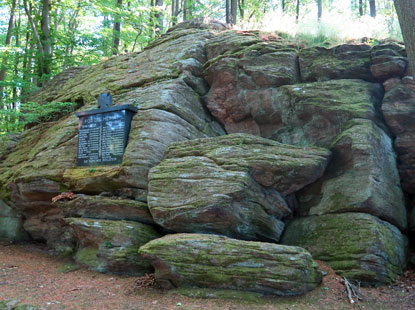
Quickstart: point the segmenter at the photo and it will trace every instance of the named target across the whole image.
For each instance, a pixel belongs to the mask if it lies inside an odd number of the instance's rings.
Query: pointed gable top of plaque
[[[109,93],[103,93],[99,95],[98,100],[98,107],[101,109],[111,107],[113,104],[112,99],[112,95]]]

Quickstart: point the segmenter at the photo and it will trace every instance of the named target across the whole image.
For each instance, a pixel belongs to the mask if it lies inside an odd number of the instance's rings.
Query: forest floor
[[[50,310],[64,310],[75,309],[102,310],[106,309],[117,310],[147,309],[161,310],[210,309],[243,310],[253,309],[298,310],[318,309],[337,310],[355,309],[378,310],[388,309],[401,310],[415,310],[415,270],[408,270],[394,285],[375,288],[361,288],[359,295],[362,299],[359,303],[350,304],[345,287],[340,277],[322,263],[320,267],[328,273],[325,277],[321,286],[305,295],[296,297],[258,297],[253,295],[245,299],[198,299],[185,297],[175,292],[163,291],[153,287],[141,288],[137,284],[137,278],[110,275],[93,272],[83,268],[77,268],[71,260],[54,255],[43,245],[36,244],[14,245],[0,245],[0,302],[7,300],[16,303],[23,303],[37,306],[41,309]]]

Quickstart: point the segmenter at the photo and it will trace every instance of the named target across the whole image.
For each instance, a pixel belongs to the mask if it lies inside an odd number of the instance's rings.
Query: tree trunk
[[[122,0],[116,0],[117,11],[114,16],[113,33],[113,40],[112,55],[118,55],[119,51],[120,42],[121,30],[121,19],[120,12],[122,8]]]
[[[11,8],[9,21],[8,26],[8,28],[5,40],[5,46],[11,46],[11,44],[12,32],[15,25],[15,13],[17,5],[18,0],[13,0]],[[0,83],[5,80],[8,61],[8,56],[7,54],[3,57],[0,72]],[[0,108],[4,107],[3,106],[2,100],[3,94],[3,86],[0,84]]]
[[[240,17],[243,21],[244,18],[245,8],[245,0],[238,0],[239,11],[240,13]]]
[[[363,0],[359,0],[359,16],[361,16],[362,18],[363,14]]]
[[[322,16],[322,0],[317,0],[318,14],[318,20],[320,20]]]
[[[188,5],[187,0],[183,0],[183,21],[186,21],[188,18]]]
[[[300,0],[297,0],[296,3],[296,21],[298,24],[299,19],[300,7]]]
[[[230,1],[232,0],[226,0],[225,11],[226,9],[226,24],[230,24],[231,17],[230,14]]]
[[[281,3],[282,13],[286,13],[285,12],[286,5],[285,0],[281,0]]]
[[[231,15],[230,13],[231,18],[230,23],[234,25],[236,24],[237,20],[237,0],[231,0]]]
[[[51,0],[43,0],[42,13],[42,19],[41,26],[42,34],[41,38],[43,47],[43,56],[44,60],[42,68],[42,73],[47,75],[51,73],[50,69],[52,58],[52,48],[50,32],[50,18],[51,4]]]
[[[374,0],[369,0],[370,10],[370,16],[374,18],[375,16],[376,18],[376,1]]]
[[[163,15],[160,9],[163,5],[163,0],[155,0],[155,2],[153,3],[155,7],[154,14],[152,17],[152,20],[154,32],[156,36],[160,35],[163,25],[162,26],[163,20]]]
[[[394,2],[398,17],[402,32],[403,37],[405,42],[406,49],[408,56],[409,63],[411,75],[415,75],[415,14],[414,16],[415,8],[415,0],[394,0]]]

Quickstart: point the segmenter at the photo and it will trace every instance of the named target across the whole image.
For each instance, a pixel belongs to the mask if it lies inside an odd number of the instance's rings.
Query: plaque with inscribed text
[[[93,166],[118,164],[122,162],[125,148],[127,144],[131,120],[137,109],[127,106],[116,106],[114,107],[77,113],[79,120],[78,151],[78,166]]]

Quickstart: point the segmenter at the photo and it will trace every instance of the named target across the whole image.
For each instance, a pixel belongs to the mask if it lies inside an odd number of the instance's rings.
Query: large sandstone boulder
[[[150,210],[155,222],[166,229],[177,232],[210,233],[215,233],[246,240],[267,240],[278,242],[285,225],[280,218],[289,216],[292,212],[278,192],[264,189],[254,181],[247,171],[232,171],[224,169],[211,160],[204,157],[190,156],[183,158],[167,159],[151,170],[150,175],[148,202]]]
[[[357,119],[351,122],[350,127],[337,138],[331,149],[333,157],[327,172],[324,177],[301,192],[298,196],[303,215],[319,215],[333,213],[358,212],[369,213],[393,224],[403,230],[407,228],[407,219],[404,199],[396,164],[396,157],[394,153],[391,140],[386,133],[369,120]]]
[[[381,283],[388,284],[394,282],[405,266],[406,262],[406,253],[407,239],[396,227],[369,214],[357,213],[344,213],[305,217],[296,219],[289,223],[283,236],[282,243],[306,248],[312,254],[313,258],[325,261],[341,276],[358,281],[365,285],[377,284]]]
[[[321,282],[322,276],[310,254],[302,248],[285,246],[267,243],[243,241],[212,235],[188,234],[175,234],[154,240],[141,247],[139,253],[149,260],[156,270],[155,277],[158,282],[168,288],[177,287],[195,287],[249,291],[283,296],[301,294],[313,289]]]
[[[73,228],[80,245],[75,255],[75,260],[79,263],[85,265],[94,270],[104,272],[125,273],[135,275],[143,275],[152,271],[151,267],[138,253],[138,249],[149,241],[161,237],[151,226],[135,222],[127,221],[118,221],[76,218],[68,218],[64,220]]]
[[[303,148],[281,144],[277,142],[245,134],[235,134],[217,138],[193,140],[185,143],[172,144],[168,149],[164,160],[150,171],[148,202],[150,211],[156,223],[167,229],[177,232],[208,233],[216,233],[247,240],[267,240],[278,241],[284,227],[282,220],[291,217],[293,212],[279,192],[285,195],[291,194],[319,178],[323,173],[330,153],[326,150],[318,148]]]
[[[385,95],[383,102],[382,109],[386,123],[396,137],[394,145],[399,158],[398,168],[400,173],[402,186],[405,191],[414,194],[415,192],[415,105],[415,81],[410,78],[405,78],[389,91]]]
[[[245,132],[273,139],[287,144],[304,145],[315,145],[328,147],[341,132],[346,123],[353,118],[361,118],[377,120],[379,116],[377,111],[380,106],[383,93],[381,85],[358,80],[334,80],[330,81],[291,85],[257,90],[247,89],[239,89],[236,96],[232,97],[233,102],[227,101],[226,97],[216,97],[214,94],[216,85],[213,85],[207,96],[207,106],[215,117],[223,123],[229,133]],[[225,81],[216,87],[226,88],[229,83]]]
[[[243,171],[247,169],[256,181],[263,186],[273,188],[285,195],[292,194],[305,186],[313,182],[322,176],[328,161],[330,154],[326,149],[313,147],[300,147],[279,143],[272,140],[262,138],[247,134],[232,134],[215,138],[196,139],[189,141],[181,142],[170,145],[165,154],[165,158],[180,158],[188,156],[203,156],[209,158],[222,167],[228,170],[239,171]]]
[[[327,80],[344,79],[361,79],[369,81],[373,80],[370,68],[371,64],[371,47],[367,44],[345,44],[329,48],[321,47],[314,47],[302,49],[299,56],[299,62],[302,79],[307,82],[323,81]]]

